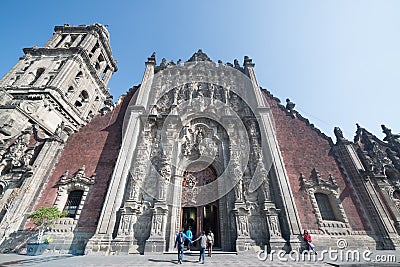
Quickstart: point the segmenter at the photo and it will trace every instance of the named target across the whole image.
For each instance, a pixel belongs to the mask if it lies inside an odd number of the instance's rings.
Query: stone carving
[[[186,62],[194,62],[207,61],[211,62],[211,60],[200,48],[197,52],[192,55],[192,57]]]
[[[210,92],[210,104],[213,105],[214,103],[214,96],[215,86],[214,84],[210,84],[210,90],[209,88]]]
[[[392,134],[390,129],[383,125],[382,126],[383,131],[386,135],[383,142],[369,132],[357,125],[357,132],[354,141],[358,146],[358,154],[362,161],[364,166],[367,171],[369,176],[382,178],[386,177],[392,180],[399,178],[400,168],[400,146],[399,139],[400,135],[396,134]]]
[[[190,175],[185,176],[183,181],[182,194],[182,206],[188,206],[196,204],[197,200],[198,193],[198,189],[196,186],[198,182],[197,178],[193,175],[188,174]]]
[[[310,189],[311,188],[316,189],[320,189],[338,192],[339,187],[334,177],[330,174],[328,176],[328,180],[323,180],[321,177],[320,173],[314,168],[311,173],[311,179],[309,180],[301,173],[300,175],[302,182],[306,189]]]
[[[291,112],[294,112],[295,103],[294,105],[293,101],[292,103],[288,97],[286,100],[286,108],[289,112],[293,113]]]
[[[386,135],[384,139],[383,140],[388,142],[392,144],[394,143],[398,145],[400,145],[400,134],[393,134],[391,133],[391,129],[387,128],[385,125],[381,125],[383,131]]]
[[[29,139],[32,132],[32,128],[30,128],[22,132],[22,134],[17,137],[14,143],[9,147],[7,151],[3,156],[3,158],[0,163],[0,174],[5,171],[11,171],[12,169],[23,168],[29,168],[30,162],[33,156],[34,152],[34,147],[28,147],[29,143]]]
[[[385,172],[385,167],[388,166],[393,166],[391,161],[388,157],[385,151],[375,142],[373,142],[372,145],[372,151],[370,150],[368,154],[372,160],[372,171],[376,174],[382,174],[382,176]]]
[[[38,110],[38,106],[35,102],[31,101],[25,101],[27,102],[22,102],[20,105],[21,109],[23,109],[26,113],[31,114],[37,111]]]
[[[311,179],[306,179],[302,173],[300,174],[300,178],[305,189],[311,200],[312,205],[320,230],[328,234],[332,233],[339,232],[343,234],[348,234],[350,233],[349,229],[351,228],[341,202],[339,198],[339,187],[335,179],[330,173],[327,180],[322,179],[318,171],[314,168],[311,173]],[[332,209],[336,210],[335,214],[339,214],[339,217],[336,218],[336,223],[334,224],[329,223],[330,221],[326,222],[322,217],[315,194],[316,193],[322,193],[326,195],[330,198],[330,202],[332,206]]]
[[[140,188],[139,182],[131,177],[130,178],[130,183],[131,181],[130,188],[129,199],[136,200],[138,200],[139,196],[139,192]]]
[[[229,95],[230,89],[229,87],[225,87],[223,88],[224,92],[224,96],[225,104],[228,105],[229,103]]]
[[[152,234],[160,236],[162,235],[163,216],[162,214],[156,214],[155,216],[154,214],[153,221],[152,230]]]
[[[281,234],[279,230],[279,227],[278,220],[277,216],[273,216],[271,217],[270,218],[270,231],[271,235],[280,236],[281,236]]]
[[[99,111],[100,114],[103,115],[112,110],[115,106],[115,104],[114,104],[112,96],[107,97],[104,101],[104,105]]]
[[[246,215],[240,215],[237,217],[238,223],[238,231],[240,236],[248,236],[248,219]]]
[[[0,133],[4,134],[6,136],[11,136],[11,128],[12,128],[14,124],[14,121],[11,117],[8,121],[3,124],[0,128]]]
[[[387,141],[390,146],[392,150],[396,151],[400,157],[400,134],[392,134],[391,129],[387,128],[385,125],[381,125],[382,129],[386,136],[385,137],[383,140],[383,141]]]
[[[234,188],[235,192],[235,196],[236,202],[242,202],[244,199],[243,193],[245,186],[243,182],[243,171],[241,166],[240,165],[238,160],[234,159],[232,159],[232,163],[229,171],[230,177],[232,177],[233,180],[237,182],[237,183]]]
[[[337,143],[343,142],[344,141],[348,141],[344,138],[343,133],[339,127],[335,127],[334,129],[334,133],[336,137],[337,141]]]
[[[191,127],[186,127],[186,132],[183,137],[184,139],[182,145],[182,154],[187,157],[196,158],[203,156],[208,156],[212,157],[216,155],[218,148],[214,140],[213,134],[212,130],[203,126],[195,125]]]
[[[121,217],[119,231],[118,229],[118,234],[119,236],[124,235],[130,236],[133,232],[133,227],[136,222],[136,216],[129,214],[130,215],[124,214]]]
[[[60,178],[58,182],[58,185],[64,185],[72,183],[82,183],[86,185],[92,185],[95,183],[96,177],[96,173],[94,173],[91,177],[87,177],[85,174],[86,167],[84,165],[76,171],[72,177],[67,177],[69,176],[69,172],[67,169],[64,173]]]
[[[268,227],[270,238],[277,237],[281,237],[281,231],[279,221],[279,217],[278,217],[280,210],[276,209],[274,204],[270,202],[269,203],[265,203],[265,207],[264,210]]]

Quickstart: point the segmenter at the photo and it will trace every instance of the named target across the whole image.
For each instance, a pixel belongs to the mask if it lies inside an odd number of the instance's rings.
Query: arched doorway
[[[196,205],[197,193],[199,192],[198,188],[202,186],[210,183],[216,180],[217,176],[213,168],[212,167],[208,167],[200,171],[192,172],[188,171],[184,173],[182,185],[181,222],[181,228],[187,230],[190,226],[195,237],[199,236],[202,231],[207,231],[211,230],[214,234],[214,245],[218,247],[220,246],[220,236],[219,213],[219,200],[203,205]],[[206,192],[210,194],[217,194],[217,188],[214,187],[208,190],[214,191],[216,192]]]

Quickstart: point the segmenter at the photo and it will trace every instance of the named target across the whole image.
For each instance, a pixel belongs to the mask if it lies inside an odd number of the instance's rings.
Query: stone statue
[[[247,216],[243,215],[239,216],[238,217],[239,225],[238,229],[239,228],[240,235],[242,235],[247,236],[248,234],[248,229]]]
[[[292,112],[294,110],[295,104],[293,102],[292,103],[288,97],[286,100],[287,105],[286,103],[286,109],[290,112]]]
[[[391,129],[387,128],[385,125],[381,125],[383,131],[386,135],[386,136],[383,140],[388,142],[389,143],[393,144],[400,145],[400,134],[392,134]]]
[[[224,90],[224,94],[225,104],[228,105],[229,101],[229,87],[224,87],[223,90]]]
[[[334,133],[336,137],[337,141],[337,143],[347,140],[344,137],[342,132],[340,128],[339,127],[335,127],[334,129]]]
[[[214,84],[210,84],[210,104],[212,105],[214,101],[213,97],[214,99],[214,91],[215,87]]]

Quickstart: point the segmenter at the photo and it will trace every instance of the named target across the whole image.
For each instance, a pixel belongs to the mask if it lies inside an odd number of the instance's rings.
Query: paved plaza
[[[273,258],[263,259],[263,255],[251,254],[242,255],[230,254],[216,254],[211,257],[207,257],[204,266],[268,266],[348,266],[400,266],[400,252],[392,251],[375,251],[368,255],[367,262],[365,256],[359,259],[347,261],[339,255],[336,260],[329,259],[328,255],[324,255],[324,260],[321,255],[317,256],[313,255],[309,258],[303,259],[296,259],[296,255],[277,255]],[[104,256],[92,255],[76,256],[68,254],[47,254],[37,256],[30,256],[14,254],[0,254],[0,267],[13,266],[61,266],[83,266],[87,267],[92,266],[98,267],[103,266],[170,266],[178,265],[176,254],[169,253],[165,254],[135,255],[122,255]],[[198,252],[186,252],[184,258],[182,266],[203,266],[198,261]]]

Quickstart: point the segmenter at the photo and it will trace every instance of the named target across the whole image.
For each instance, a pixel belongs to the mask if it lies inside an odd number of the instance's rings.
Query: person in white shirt
[[[208,232],[207,236],[207,240],[208,256],[211,257],[212,255],[212,248],[214,240],[214,235],[212,231],[211,232],[211,228]]]

